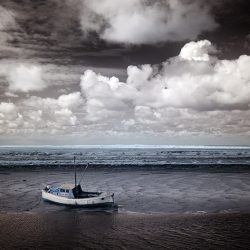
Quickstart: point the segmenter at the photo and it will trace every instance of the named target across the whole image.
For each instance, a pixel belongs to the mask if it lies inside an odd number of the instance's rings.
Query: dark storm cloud
[[[19,1],[11,0],[1,1],[0,6],[10,13],[9,17],[12,24],[4,34],[9,36],[5,42],[6,48],[1,50],[1,56],[5,58],[31,58],[46,63],[51,60],[57,64],[75,64],[99,66],[114,67],[125,67],[130,64],[145,63],[158,63],[169,57],[176,55],[187,40],[194,38],[205,38],[224,47],[223,52],[226,56],[237,57],[244,52],[244,46],[238,46],[242,42],[242,38],[249,34],[249,1],[240,0],[204,1],[149,1],[135,0],[117,4],[118,8],[114,9],[114,3],[110,0],[101,1],[67,0],[38,0],[34,1],[28,0]],[[145,14],[149,14],[148,21],[155,24],[153,30],[145,24],[134,33],[128,29],[127,37],[119,37],[118,24],[122,24],[122,20],[113,19],[106,13],[114,13],[128,20],[138,17],[138,23]],[[136,39],[136,36],[140,36],[135,42],[141,46],[124,46],[123,43],[129,43],[130,36],[134,36],[130,39]],[[157,19],[165,11],[167,15],[171,9],[171,20]],[[124,28],[133,29],[135,25],[130,25],[126,23],[121,29],[121,34],[126,34]],[[105,17],[108,23],[106,33],[102,28]],[[148,9],[144,6],[154,7],[154,12],[146,13]],[[171,23],[174,31],[164,32]],[[196,34],[191,32],[194,28],[193,19],[197,25]],[[147,40],[154,45],[142,45]],[[205,16],[201,23],[196,17]],[[139,16],[130,16],[136,10]],[[152,30],[157,33],[151,40]],[[158,42],[162,42],[157,47],[153,44]],[[96,15],[104,17],[95,20]],[[181,20],[182,16],[186,16],[187,20]],[[237,43],[238,49],[232,49]],[[167,5],[172,2],[172,9]],[[183,29],[186,27],[187,37]],[[142,34],[138,31],[146,29]],[[177,44],[170,41],[179,41]],[[162,26],[162,30],[156,30]]]
[[[248,51],[244,45],[248,34],[250,30],[250,20],[249,15],[250,5],[250,1],[244,0],[226,0],[216,1],[210,0],[210,2],[215,19],[218,24],[219,22],[219,28],[211,33],[203,34],[200,38],[205,38],[210,40],[214,42],[220,49],[222,58],[226,58],[231,59],[236,58],[240,55],[248,53]]]
[[[13,39],[9,41],[9,45],[15,46],[29,51],[32,56],[34,52],[38,54],[44,52],[49,56],[50,52],[52,57],[58,52],[59,55],[64,45],[73,47],[80,44],[81,40],[81,31],[76,28],[80,26],[77,23],[77,12],[74,16],[72,11],[68,11],[67,6],[64,1],[13,1],[5,1],[4,7],[14,10],[15,16],[15,20],[19,26],[19,33],[13,35]]]
[[[6,11],[11,11],[13,13],[13,22],[15,22],[17,27],[16,30],[9,30],[8,35],[10,36],[7,42],[8,50],[5,49],[5,58],[11,58],[10,49],[19,51],[18,56],[27,59],[31,58],[43,63],[46,60],[58,64],[82,64],[80,65],[93,64],[98,66],[98,60],[92,59],[98,57],[106,57],[112,67],[112,59],[120,54],[117,53],[118,46],[108,46],[93,35],[87,40],[83,35],[81,28],[79,6],[81,6],[80,0],[64,1],[53,0],[49,1],[6,1],[0,4]],[[104,53],[102,52],[108,49],[110,53]]]
[[[38,0],[34,1],[28,0],[6,0],[0,2],[1,29],[0,48],[1,52],[2,64],[12,65],[29,64],[37,64],[48,69],[50,65],[58,65],[58,71],[67,74],[67,66],[79,68],[83,66],[97,68],[110,68],[108,75],[112,74],[112,68],[125,70],[127,66],[147,63],[154,64],[159,63],[170,57],[176,56],[185,43],[190,39],[189,35],[201,39],[209,39],[220,51],[219,58],[235,59],[240,55],[247,53],[249,49],[247,38],[250,32],[249,15],[248,11],[250,6],[249,1],[239,0],[204,1],[192,0],[153,1],[135,0],[127,1],[117,5],[117,1],[105,0],[100,2],[84,0]],[[126,22],[121,30],[127,26],[129,30],[125,37],[119,37],[118,24],[123,24],[124,19],[138,18],[139,26],[145,33],[139,33],[140,29],[133,33],[134,26]],[[154,24],[154,28],[147,27],[145,22],[141,28],[139,21],[147,14],[147,22]],[[194,20],[197,26],[196,33],[188,32],[183,32],[183,27],[190,31]],[[172,24],[175,29],[175,36],[167,26]],[[170,15],[169,19],[159,19],[164,13]],[[158,33],[152,37],[152,30]],[[83,71],[78,71],[78,77]],[[164,27],[168,30],[164,34]],[[138,14],[131,17],[134,12]],[[102,23],[106,21],[107,27]],[[159,26],[163,30],[158,31]],[[123,73],[122,79],[126,78]],[[149,7],[153,7],[151,12]],[[200,20],[200,16],[205,19]],[[148,42],[153,44],[143,44]],[[133,45],[134,41],[138,45]]]
[[[20,91],[24,92],[35,91],[41,91],[45,88],[52,85],[62,85],[79,84],[80,76],[88,66],[104,74],[114,74],[123,75],[116,68],[124,66],[122,64],[114,63],[114,58],[118,57],[122,52],[118,46],[107,46],[103,42],[98,40],[96,36],[92,36],[90,40],[86,40],[82,34],[79,9],[80,1],[74,0],[60,1],[56,0],[46,1],[8,1],[0,2],[0,15],[1,19],[0,24],[0,41],[1,59],[0,64],[1,68],[0,72],[1,76],[1,93],[8,91]],[[21,84],[26,79],[25,87]],[[7,99],[1,94],[2,98]],[[9,89],[5,87],[9,85]]]

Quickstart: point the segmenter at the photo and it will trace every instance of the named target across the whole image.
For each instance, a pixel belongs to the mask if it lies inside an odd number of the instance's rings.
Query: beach
[[[249,244],[250,198],[250,172],[248,168],[248,150],[240,154],[236,151],[212,151],[201,152],[197,149],[190,151],[162,149],[147,149],[136,151],[132,154],[131,150],[120,149],[116,151],[104,150],[94,156],[92,164],[85,172],[81,184],[84,190],[99,191],[110,191],[115,193],[115,200],[117,207],[88,209],[61,206],[43,201],[41,197],[41,191],[46,184],[55,185],[67,182],[73,182],[74,172],[71,165],[62,164],[72,159],[72,151],[57,149],[51,150],[47,148],[42,151],[32,149],[18,150],[9,149],[9,155],[14,154],[8,158],[6,148],[1,157],[6,159],[0,170],[0,241],[1,249],[205,249],[247,249]],[[193,166],[180,164],[173,161],[174,155],[181,161],[192,157]],[[83,161],[78,161],[77,167],[78,181],[82,177],[84,166]],[[126,162],[145,162],[145,165],[135,164],[126,164],[122,166],[120,157],[128,158]],[[158,159],[164,160],[163,154],[167,163],[172,158],[172,166],[160,165]],[[209,167],[200,163],[210,154],[208,161],[212,162]],[[91,151],[78,148],[82,153],[82,158]],[[111,155],[115,164],[107,165]],[[235,164],[237,156],[242,164]],[[26,156],[29,160],[29,164],[23,160]],[[55,165],[54,161],[60,158],[60,162]],[[216,161],[225,166],[221,166],[211,161]],[[17,166],[17,159],[23,164]]]

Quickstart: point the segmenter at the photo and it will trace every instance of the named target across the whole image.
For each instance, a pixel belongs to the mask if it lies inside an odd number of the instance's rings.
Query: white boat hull
[[[56,195],[49,193],[44,190],[42,190],[42,198],[45,200],[59,204],[63,205],[78,206],[83,206],[87,207],[92,206],[100,206],[113,205],[114,203],[114,196],[113,194],[103,193],[96,197],[84,198],[74,199],[76,198],[69,198]]]

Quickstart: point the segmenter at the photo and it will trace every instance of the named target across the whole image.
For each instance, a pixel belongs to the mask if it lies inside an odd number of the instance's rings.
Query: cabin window
[[[67,193],[69,193],[69,190],[66,190]]]
[[[60,189],[60,192],[65,192],[65,189]]]

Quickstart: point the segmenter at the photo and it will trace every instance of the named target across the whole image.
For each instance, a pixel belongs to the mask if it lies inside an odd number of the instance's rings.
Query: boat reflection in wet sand
[[[75,170],[75,184],[67,184],[67,183],[57,187],[55,186],[46,186],[42,191],[42,197],[44,200],[52,202],[63,205],[78,206],[86,207],[109,206],[114,206],[114,193],[102,192],[93,192],[83,191],[81,187],[80,182],[77,185],[76,178],[76,167]],[[88,166],[89,165],[84,169],[86,170]]]

